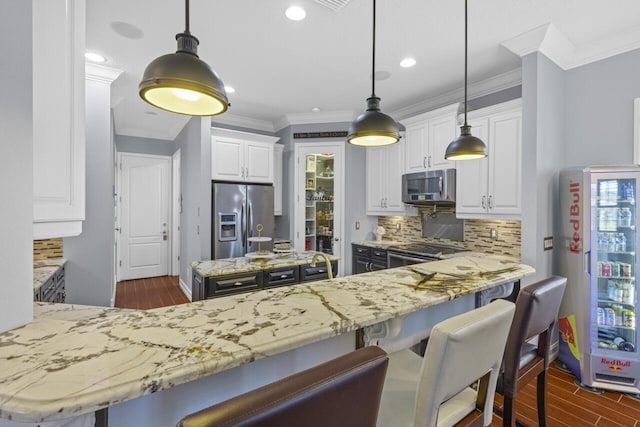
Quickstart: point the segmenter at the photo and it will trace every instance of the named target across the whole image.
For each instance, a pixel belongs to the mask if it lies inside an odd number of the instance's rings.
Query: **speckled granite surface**
[[[504,259],[483,255],[475,255],[356,275],[333,280],[307,283],[145,311],[109,309],[68,305],[36,304],[36,318],[32,323],[0,335],[0,417],[23,421],[53,420],[89,412],[231,368],[405,314],[458,297],[517,280],[534,272],[533,268]]]
[[[360,241],[353,241],[352,244],[382,249],[387,249],[392,246],[403,244],[399,241],[385,240],[384,239],[381,241],[370,240]]]
[[[60,258],[55,259],[37,260],[33,262],[34,267],[33,280],[33,287],[34,291],[38,290],[58,269],[66,263],[66,259]]]
[[[253,271],[257,271],[290,266],[309,264],[313,256],[317,252],[301,252],[294,254],[282,254],[267,258],[252,259],[244,257],[214,260],[202,261],[192,263],[192,268],[204,277],[209,277]],[[340,257],[328,255],[331,261],[338,261]],[[319,266],[325,261],[318,261]]]

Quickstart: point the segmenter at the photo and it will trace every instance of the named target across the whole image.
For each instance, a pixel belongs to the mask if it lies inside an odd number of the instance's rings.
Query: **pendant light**
[[[161,56],[152,61],[145,70],[142,80],[139,85],[139,93],[142,99],[150,104],[167,111],[188,115],[201,116],[208,116],[217,115],[225,112],[229,105],[223,82],[209,65],[200,59],[197,54],[198,39],[190,34],[189,27],[189,0],[185,0],[186,24],[185,31],[176,35],[177,45],[177,52]]]
[[[445,153],[445,160],[466,160],[479,159],[487,157],[487,148],[483,141],[471,134],[471,127],[467,122],[467,33],[467,0],[465,0],[465,63],[464,92],[464,125],[460,126],[461,132],[460,136],[452,141],[448,146]]]
[[[367,100],[367,110],[357,118],[351,125],[349,130],[347,139],[350,144],[361,146],[380,146],[393,144],[399,141],[400,135],[398,125],[394,119],[380,111],[380,98],[375,95],[375,38],[376,16],[376,0],[373,0],[373,38],[372,61],[372,94]]]

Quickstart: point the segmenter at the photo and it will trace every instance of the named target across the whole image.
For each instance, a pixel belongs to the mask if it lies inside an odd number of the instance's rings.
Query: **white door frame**
[[[116,184],[117,192],[117,220],[115,226],[117,230],[116,237],[116,256],[115,260],[116,266],[116,282],[121,281],[121,257],[122,253],[121,242],[121,225],[122,211],[121,213],[122,199],[121,191],[122,185],[122,160],[123,156],[134,157],[151,158],[164,159],[168,161],[170,165],[173,165],[173,160],[171,156],[144,154],[125,152],[117,152]],[[168,240],[167,261],[170,272],[172,263],[173,231],[173,203],[169,203],[169,219],[170,223],[167,228],[168,232]],[[173,193],[173,184],[167,190],[168,194],[164,194],[170,201]],[[170,173],[169,182],[173,183],[173,167],[170,167]]]
[[[301,248],[299,243],[304,241],[305,207],[305,186],[301,184],[305,183],[305,168],[306,162],[303,157],[307,154],[313,154],[331,152],[335,153],[334,164],[334,195],[339,202],[338,210],[334,209],[334,216],[339,215],[339,225],[334,231],[334,238],[339,240],[334,242],[334,247],[338,247],[340,259],[338,271],[343,272],[344,265],[340,265],[344,259],[345,242],[343,237],[345,233],[345,162],[345,141],[328,141],[326,142],[314,142],[310,143],[298,142],[294,144],[294,214],[291,223],[290,229],[295,248],[299,251],[304,251],[304,243]]]
[[[180,270],[180,215],[182,211],[181,186],[181,150],[179,149],[172,155],[172,195],[171,212],[170,216],[171,220],[171,252],[170,275],[179,276]]]

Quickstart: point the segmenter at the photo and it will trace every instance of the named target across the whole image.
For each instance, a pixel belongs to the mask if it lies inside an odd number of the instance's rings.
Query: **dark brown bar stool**
[[[374,427],[376,423],[381,394],[388,362],[388,355],[378,347],[365,347],[340,357],[212,406],[187,416],[178,423],[178,427],[241,426],[317,426]]]
[[[553,276],[521,289],[516,301],[516,309],[506,345],[501,372],[496,389],[504,398],[504,408],[494,408],[495,412],[503,417],[503,426],[516,426],[515,401],[517,393],[532,379],[537,378],[537,405],[539,426],[546,427],[546,401],[545,397],[547,377],[546,373],[549,363],[549,356],[553,327],[556,322],[567,279],[559,276]],[[537,345],[528,341],[537,336]]]

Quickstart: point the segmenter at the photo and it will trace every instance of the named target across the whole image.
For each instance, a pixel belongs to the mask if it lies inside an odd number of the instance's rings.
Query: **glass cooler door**
[[[596,197],[591,200],[592,236],[592,258],[595,262],[596,271],[592,271],[593,282],[591,308],[591,352],[596,353],[604,351],[612,355],[622,356],[622,352],[636,352],[637,346],[636,320],[637,312],[636,265],[636,244],[638,237],[636,233],[636,197],[637,183],[635,178],[627,178],[612,174],[596,174],[592,182],[592,192]]]

